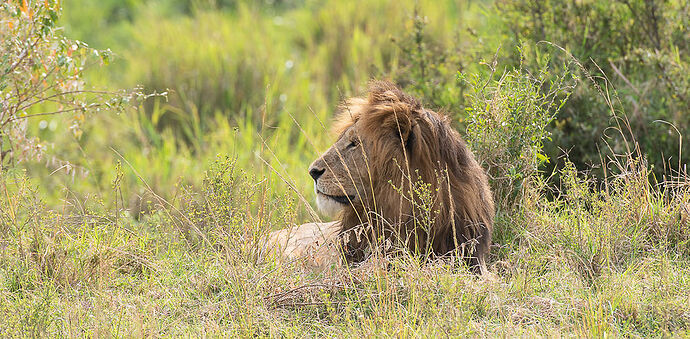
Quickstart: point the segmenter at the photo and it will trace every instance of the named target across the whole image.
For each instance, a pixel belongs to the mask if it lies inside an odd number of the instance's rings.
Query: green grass
[[[490,1],[418,2],[413,2],[287,1],[272,5],[255,2],[206,1],[106,1],[99,7],[86,0],[70,0],[64,2],[65,34],[99,48],[111,48],[117,56],[111,65],[88,70],[89,84],[116,90],[142,84],[146,91],[170,91],[167,98],[153,98],[136,109],[118,114],[104,112],[87,117],[79,140],[64,132],[70,122],[60,116],[45,117],[48,128],[41,129],[37,118],[28,128],[50,146],[42,161],[24,162],[0,174],[0,333],[4,336],[212,336],[361,337],[366,336],[433,337],[508,336],[635,337],[690,336],[690,199],[687,176],[668,171],[667,181],[655,178],[640,152],[606,159],[606,177],[596,179],[564,158],[551,181],[536,172],[552,106],[543,104],[564,97],[562,83],[553,96],[539,97],[553,78],[539,78],[544,50],[533,47],[539,67],[526,63],[501,82],[503,60],[521,56],[510,43],[512,39]],[[392,78],[423,99],[428,108],[447,110],[462,133],[498,178],[492,182],[501,192],[488,275],[477,277],[453,260],[425,262],[403,255],[354,267],[335,266],[316,272],[260,254],[261,238],[272,230],[311,220],[312,184],[306,168],[334,139],[327,127],[340,99],[363,92],[370,77]],[[493,79],[486,68],[496,53],[499,59]],[[459,71],[479,81],[462,83],[456,78]],[[573,81],[579,91],[595,88],[588,82]],[[614,116],[621,111],[615,103],[610,108]],[[544,140],[553,147],[559,140]]]
[[[689,195],[661,196],[654,190],[637,187],[646,183],[645,175],[612,181],[608,193],[592,194],[585,178],[572,170],[562,174],[570,182],[560,197],[549,202],[541,197],[539,184],[531,188],[518,212],[498,219],[488,276],[477,277],[455,261],[437,261],[421,264],[411,257],[399,256],[353,268],[335,266],[314,273],[297,263],[284,263],[260,256],[260,238],[270,230],[296,221],[294,194],[271,200],[265,199],[268,183],[235,167],[231,159],[219,159],[209,172],[199,193],[184,188],[170,204],[155,200],[157,207],[139,223],[117,208],[102,208],[99,203],[69,199],[62,212],[44,208],[23,176],[5,175],[1,193],[10,199],[0,199],[2,243],[0,299],[4,316],[1,328],[4,334],[150,336],[209,335],[335,336],[356,337],[373,335],[412,336],[526,336],[537,335],[600,336],[638,336],[687,335],[690,286],[688,211],[677,208],[687,205]]]

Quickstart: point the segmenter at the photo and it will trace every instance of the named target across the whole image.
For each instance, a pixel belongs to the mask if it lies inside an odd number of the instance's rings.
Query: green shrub
[[[498,206],[509,210],[519,196],[524,181],[536,175],[543,164],[550,161],[548,156],[543,152],[544,140],[549,139],[550,133],[547,127],[552,123],[574,89],[576,82],[566,64],[561,73],[550,70],[547,65],[549,57],[545,57],[545,64],[538,70],[531,72],[522,66],[502,73],[498,79],[494,78],[497,66],[496,60],[487,65],[490,69],[488,76],[475,75],[467,76],[460,74],[460,79],[465,79],[468,83],[466,116],[466,139],[483,167],[487,169]]]
[[[550,128],[555,142],[547,146],[546,153],[553,157],[560,155],[562,149],[566,149],[577,168],[585,168],[600,163],[600,152],[611,148],[615,154],[625,151],[626,140],[615,132],[607,134],[607,128],[621,125],[628,141],[633,136],[649,159],[657,176],[669,174],[669,164],[687,163],[690,159],[690,150],[687,135],[679,136],[673,127],[658,121],[665,121],[684,132],[690,125],[690,79],[687,75],[690,65],[690,38],[688,31],[690,20],[690,6],[684,1],[635,0],[551,1],[522,1],[500,1],[496,3],[513,43],[520,41],[546,41],[563,47],[569,53],[555,53],[553,61],[557,63],[567,62],[573,56],[581,61],[582,71],[599,83],[606,93],[602,96],[594,86],[583,86],[577,89]],[[611,110],[608,102],[614,102],[617,112]],[[684,138],[681,151],[679,138]],[[605,82],[600,77],[608,78]]]

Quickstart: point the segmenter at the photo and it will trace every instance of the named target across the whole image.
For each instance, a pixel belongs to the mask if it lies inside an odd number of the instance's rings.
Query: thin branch
[[[21,107],[17,108],[17,111],[25,110],[34,105],[47,101],[53,101],[51,99],[68,95],[79,94],[114,94],[111,92],[106,91],[86,90],[72,90],[74,91],[69,91],[57,93],[40,99],[33,102],[27,104]]]

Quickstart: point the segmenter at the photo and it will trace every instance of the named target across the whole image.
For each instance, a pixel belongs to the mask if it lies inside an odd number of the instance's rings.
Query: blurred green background
[[[650,2],[618,1],[358,1],[124,0],[64,0],[61,23],[67,36],[99,49],[110,48],[115,56],[110,65],[88,69],[88,83],[95,88],[120,89],[142,85],[146,92],[169,92],[168,97],[148,100],[135,112],[119,114],[100,113],[87,120],[80,140],[66,133],[60,116],[32,121],[37,134],[51,144],[43,164],[26,164],[33,177],[40,177],[41,189],[53,199],[64,199],[63,184],[75,195],[93,195],[107,200],[117,161],[126,159],[123,193],[133,211],[141,209],[144,190],[135,172],[161,196],[172,197],[181,183],[197,184],[209,163],[219,154],[236,157],[240,166],[266,176],[275,195],[293,186],[299,192],[312,192],[306,167],[334,139],[328,132],[329,121],[342,98],[362,94],[371,78],[391,79],[422,99],[427,107],[449,113],[462,133],[464,129],[466,85],[457,74],[491,74],[498,79],[503,72],[519,66],[537,72],[539,63],[560,67],[576,58],[578,78],[597,85],[579,86],[551,125],[544,153],[550,158],[543,171],[550,174],[565,151],[580,169],[597,171],[606,155],[622,150],[621,136],[608,128],[619,123],[599,91],[607,92],[616,106],[614,111],[627,113],[628,133],[634,135],[659,176],[671,174],[663,162],[678,164],[679,138],[671,126],[654,121],[665,120],[684,132],[688,124],[688,4],[682,1]],[[77,166],[72,169],[60,168],[63,159]],[[682,162],[686,163],[690,153],[685,145]],[[540,40],[564,47],[564,51]],[[495,71],[489,67],[496,56]],[[520,44],[528,52],[518,53]]]

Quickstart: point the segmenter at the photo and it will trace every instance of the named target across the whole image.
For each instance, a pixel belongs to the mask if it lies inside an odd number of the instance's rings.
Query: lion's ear
[[[407,150],[410,151],[416,150],[419,145],[419,141],[421,141],[421,128],[417,122],[413,122],[404,143]]]

